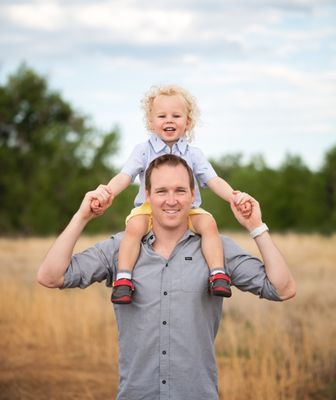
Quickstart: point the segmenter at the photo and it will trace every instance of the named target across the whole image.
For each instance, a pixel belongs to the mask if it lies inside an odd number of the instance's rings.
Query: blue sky
[[[52,87],[58,90],[80,111],[91,116],[95,125],[107,130],[118,124],[121,132],[120,153],[113,160],[120,166],[135,144],[144,140],[146,135],[140,103],[143,94],[152,84],[173,83],[182,85],[196,96],[202,113],[194,144],[202,148],[207,156],[216,158],[229,153],[242,153],[246,159],[257,153],[262,153],[269,165],[278,166],[287,153],[300,155],[311,168],[318,168],[326,151],[336,144],[336,0],[172,0],[154,2],[147,0],[88,1],[84,0],[1,0],[0,5],[0,82],[23,61],[49,79]]]

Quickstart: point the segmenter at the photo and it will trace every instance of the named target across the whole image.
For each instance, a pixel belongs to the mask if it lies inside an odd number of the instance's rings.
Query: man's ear
[[[149,194],[148,190],[145,191],[146,202],[149,203],[149,199],[150,193]]]

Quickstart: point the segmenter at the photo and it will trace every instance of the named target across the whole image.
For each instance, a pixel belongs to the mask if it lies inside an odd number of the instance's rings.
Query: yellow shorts
[[[147,215],[149,216],[149,220],[148,227],[146,234],[152,229],[152,212],[151,207],[149,203],[143,203],[141,206],[133,208],[130,213],[126,218],[125,224],[127,224],[130,219],[136,216],[141,215]],[[188,226],[191,231],[196,232],[194,226],[193,228],[192,222],[190,216],[195,215],[204,214],[211,215],[210,213],[205,210],[201,208],[191,208],[189,212],[188,222]]]

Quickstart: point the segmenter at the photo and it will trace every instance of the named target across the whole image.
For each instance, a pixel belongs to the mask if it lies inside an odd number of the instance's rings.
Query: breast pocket
[[[209,270],[207,264],[203,260],[196,263],[192,257],[185,257],[181,262],[181,276],[180,287],[182,291],[187,292],[206,292],[208,289],[208,284]]]

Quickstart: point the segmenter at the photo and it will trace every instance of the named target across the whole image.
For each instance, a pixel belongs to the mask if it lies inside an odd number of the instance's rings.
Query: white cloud
[[[163,11],[154,8],[147,10],[136,6],[136,3],[130,4],[129,2],[117,3],[112,2],[101,5],[87,5],[76,11],[76,19],[84,28],[86,27],[100,31],[107,31],[112,35],[112,39],[117,39],[139,43],[167,43],[174,42],[188,31],[192,21],[192,13],[188,12],[169,10],[171,11]]]
[[[8,68],[24,60],[50,78],[54,88],[60,89],[75,106],[92,115],[97,124],[109,128],[117,122],[123,130],[123,153],[125,157],[135,142],[142,140],[143,127],[139,101],[144,91],[152,84],[164,82],[175,82],[186,87],[199,98],[204,124],[200,129],[199,142],[207,155],[219,155],[226,151],[240,150],[249,154],[257,149],[273,156],[299,145],[298,150],[304,152],[308,136],[313,149],[314,137],[318,145],[328,146],[321,138],[328,138],[330,144],[335,125],[336,77],[335,39],[336,31],[331,16],[336,14],[331,1],[305,0],[209,0],[168,0],[157,3],[147,0],[79,1],[71,0],[3,1],[0,5],[0,63]],[[225,132],[223,150],[218,144]]]
[[[63,21],[64,13],[57,1],[50,1],[42,2],[40,1],[29,4],[22,4],[10,5],[3,8],[9,19],[24,28],[39,30],[54,31],[59,30],[63,25]]]

